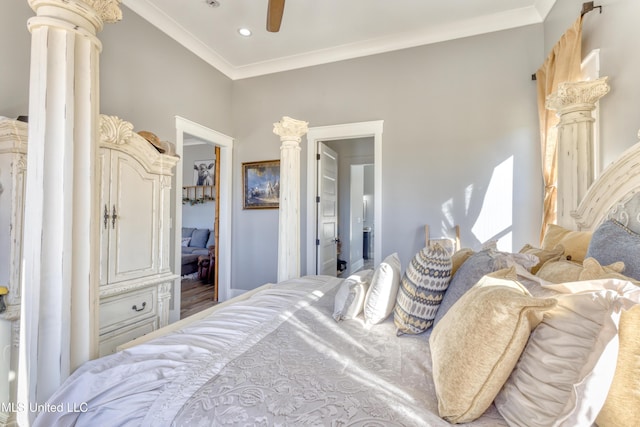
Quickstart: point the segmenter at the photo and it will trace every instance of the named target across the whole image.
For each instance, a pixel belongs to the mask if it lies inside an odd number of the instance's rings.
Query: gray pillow
[[[189,243],[189,247],[196,247],[205,248],[207,241],[209,237],[209,229],[195,229],[192,235],[191,241]]]
[[[195,228],[186,227],[182,227],[182,237],[184,238],[191,237]]]
[[[608,265],[620,261],[624,262],[625,267],[621,274],[640,281],[640,235],[632,231],[620,223],[614,220],[607,220],[596,229],[593,234],[589,245],[586,257],[593,257],[602,265]]]
[[[215,246],[215,236],[212,230],[209,230],[209,237],[205,247],[208,248],[211,246]]]
[[[530,271],[531,267],[538,264],[539,260],[536,256],[528,254],[513,253],[503,252],[492,249],[486,249],[472,255],[462,264],[452,278],[436,314],[433,324],[436,325],[439,321],[464,293],[476,284],[485,275],[501,269],[509,268],[518,264]]]
[[[464,293],[472,287],[485,275],[493,272],[494,259],[491,255],[492,250],[484,250],[474,254],[465,261],[459,268],[451,280],[440,305],[437,310],[433,323],[434,327],[446,313]]]

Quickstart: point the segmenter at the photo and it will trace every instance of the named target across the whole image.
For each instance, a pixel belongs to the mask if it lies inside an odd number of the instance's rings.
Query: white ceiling
[[[205,0],[123,0],[124,4],[230,78],[238,79],[347,59],[538,23],[544,20],[556,0],[290,0],[286,2],[281,28],[278,33],[266,32],[267,0],[219,0],[220,6],[215,8],[208,5]],[[250,28],[253,33],[251,37],[243,37],[236,31],[242,27]]]

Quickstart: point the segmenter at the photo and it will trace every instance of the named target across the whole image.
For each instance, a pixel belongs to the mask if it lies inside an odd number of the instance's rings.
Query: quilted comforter
[[[392,319],[367,329],[360,319],[337,322],[332,317],[335,292],[342,279],[319,276],[310,276],[271,286],[248,299],[216,310],[210,315],[178,331],[113,355],[86,363],[75,372],[49,401],[49,405],[67,408],[65,412],[43,412],[36,419],[35,426],[94,426],[98,425],[165,426],[319,426],[446,426],[451,424],[438,417],[427,334],[396,337]],[[497,426],[506,425],[493,406],[473,426]]]

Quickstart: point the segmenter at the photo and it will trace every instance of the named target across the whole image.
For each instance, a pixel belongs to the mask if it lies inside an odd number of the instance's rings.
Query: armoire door
[[[106,278],[101,273],[101,284],[119,282],[159,273],[159,228],[158,224],[159,202],[159,175],[147,173],[140,163],[129,155],[115,150],[105,150],[102,163],[103,170],[102,229],[102,269],[106,270]]]

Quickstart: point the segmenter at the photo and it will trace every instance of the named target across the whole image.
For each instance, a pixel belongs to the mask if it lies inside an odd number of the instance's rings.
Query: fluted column
[[[308,131],[308,122],[293,119],[285,116],[280,122],[274,124],[273,132],[281,137],[280,181],[279,224],[278,259],[278,282],[300,276],[300,153],[301,149],[300,145],[301,139]]]
[[[557,126],[558,134],[558,145],[557,220],[558,224],[565,227],[572,228],[573,220],[570,213],[576,209],[594,180],[594,119],[592,113],[598,100],[609,92],[609,86],[606,77],[597,80],[559,84],[558,91],[548,96],[546,103],[548,109],[557,111],[559,122]]]
[[[32,35],[29,113],[29,131],[23,257],[24,274],[22,279],[23,297],[19,384],[19,399],[25,404],[45,401],[77,365],[97,355],[97,289],[99,269],[98,184],[95,172],[99,123],[99,56],[101,44],[96,35],[106,22],[115,22],[121,19],[120,0],[27,0],[37,15],[27,22]]]

